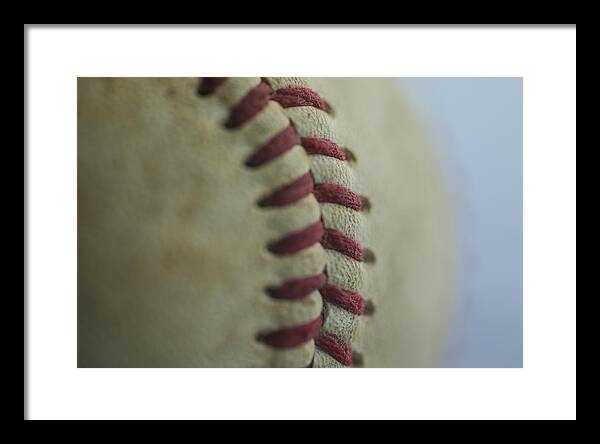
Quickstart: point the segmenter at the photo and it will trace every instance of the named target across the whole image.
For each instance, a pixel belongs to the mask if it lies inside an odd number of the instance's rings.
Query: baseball
[[[78,367],[433,367],[438,365],[452,305],[454,235],[444,178],[418,117],[395,83],[385,78],[78,78]]]

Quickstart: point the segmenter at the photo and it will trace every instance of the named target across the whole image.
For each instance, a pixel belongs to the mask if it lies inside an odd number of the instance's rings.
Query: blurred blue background
[[[522,78],[401,78],[399,82],[420,113],[440,154],[457,211],[460,240],[463,248],[459,280],[460,304],[454,330],[447,346],[444,365],[448,367],[523,367],[522,326],[522,131],[523,123]]]

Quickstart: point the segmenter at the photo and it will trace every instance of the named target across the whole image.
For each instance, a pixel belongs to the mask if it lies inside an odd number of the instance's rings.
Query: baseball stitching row
[[[286,112],[291,124],[254,152],[246,162],[247,167],[258,168],[283,155],[297,145],[301,145],[309,156],[311,164],[310,171],[258,202],[261,207],[286,207],[312,194],[321,206],[321,219],[298,231],[289,234],[267,246],[271,253],[282,256],[293,255],[320,243],[327,253],[327,268],[317,275],[288,280],[278,287],[265,290],[271,298],[286,300],[300,300],[318,290],[323,298],[323,312],[319,317],[307,323],[261,334],[258,339],[268,345],[278,349],[292,348],[314,340],[315,352],[311,367],[338,367],[359,364],[352,350],[352,341],[357,333],[360,318],[368,307],[360,293],[364,278],[364,262],[372,261],[373,255],[357,240],[362,223],[362,212],[368,208],[367,201],[352,190],[352,172],[347,163],[350,152],[339,147],[335,140],[329,118],[331,106],[301,80],[296,78],[264,78],[231,108],[225,126],[231,129],[239,128],[262,111],[270,101],[276,101]],[[205,78],[200,81],[199,95],[211,95],[220,88],[226,88],[226,78]]]

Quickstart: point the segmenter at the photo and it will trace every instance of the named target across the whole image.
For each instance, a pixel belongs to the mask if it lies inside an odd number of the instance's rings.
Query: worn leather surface
[[[228,79],[228,87],[211,97],[197,96],[198,78],[104,79],[78,79],[78,365],[82,367],[224,367],[307,366],[315,353],[313,342],[289,351],[275,350],[256,341],[256,334],[306,322],[318,316],[323,305],[317,292],[302,302],[274,301],[263,290],[291,278],[318,274],[335,254],[317,246],[291,257],[275,257],[264,246],[321,218],[334,222],[335,227],[357,239],[376,254],[376,263],[364,265],[335,260],[344,284],[357,288],[376,305],[374,316],[362,317],[354,327],[331,325],[333,331],[348,331],[368,367],[417,367],[437,365],[451,299],[453,245],[450,213],[438,165],[412,112],[391,82],[384,79],[304,79],[334,107],[335,118],[307,109],[283,110],[275,102],[239,130],[226,130],[223,125],[229,110],[259,79]],[[358,161],[342,168],[320,168],[298,147],[259,169],[245,168],[244,161],[253,151],[287,125],[293,113],[297,129],[335,139],[355,153]],[[334,205],[318,205],[312,195],[286,208],[258,208],[256,202],[311,168],[327,176],[316,179],[351,186],[372,201],[371,211],[359,215]]]
[[[272,102],[259,117],[235,132],[222,127],[230,107],[260,79],[239,79],[223,93],[207,99],[196,94],[199,79],[107,79],[78,80],[78,365],[84,367],[207,367],[307,366],[314,352],[313,342],[289,351],[277,351],[256,341],[256,334],[310,321],[319,315],[323,306],[317,292],[302,302],[274,301],[263,292],[267,286],[280,284],[289,278],[318,274],[324,267],[324,251],[319,245],[292,257],[276,257],[266,250],[266,244],[319,220],[319,208],[312,195],[286,208],[259,208],[255,203],[285,183],[306,173],[310,165],[300,145],[266,166],[249,170],[243,163],[252,152],[289,123],[278,104]]]

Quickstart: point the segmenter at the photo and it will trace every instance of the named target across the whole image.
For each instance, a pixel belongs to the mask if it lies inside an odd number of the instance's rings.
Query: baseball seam
[[[305,324],[280,329],[259,335],[258,340],[276,349],[288,349],[314,340],[316,349],[311,366],[352,366],[354,361],[351,342],[357,327],[357,317],[363,315],[368,306],[356,287],[340,285],[345,280],[337,270],[343,269],[347,261],[356,263],[350,269],[362,273],[361,263],[371,260],[372,254],[351,236],[333,228],[325,212],[321,211],[321,219],[268,245],[267,249],[277,256],[293,255],[318,243],[329,253],[326,269],[318,275],[288,280],[276,288],[266,288],[266,294],[275,299],[300,300],[318,290],[323,298],[323,312],[319,317]],[[301,145],[309,157],[326,161],[313,162],[309,173],[274,191],[257,204],[262,207],[281,207],[290,205],[312,194],[320,205],[336,205],[357,213],[368,209],[368,201],[345,185],[334,183],[317,183],[316,178],[328,177],[329,160],[337,162],[335,168],[346,168],[347,150],[341,148],[331,138],[317,137],[313,134],[300,134],[304,129],[298,129],[293,116],[288,113],[289,125],[263,145],[258,147],[246,161],[248,167],[255,168],[265,164],[284,154],[295,146]],[[269,80],[263,78],[260,83],[249,91],[239,102],[231,107],[229,115],[224,125],[231,129],[239,128],[262,111],[270,101],[276,101],[283,109],[311,108],[330,115],[332,107],[316,92],[304,85],[291,85],[274,88]],[[210,95],[220,88],[226,88],[226,78],[203,78],[197,91],[201,95]],[[322,353],[326,354],[329,358],[319,359]]]

